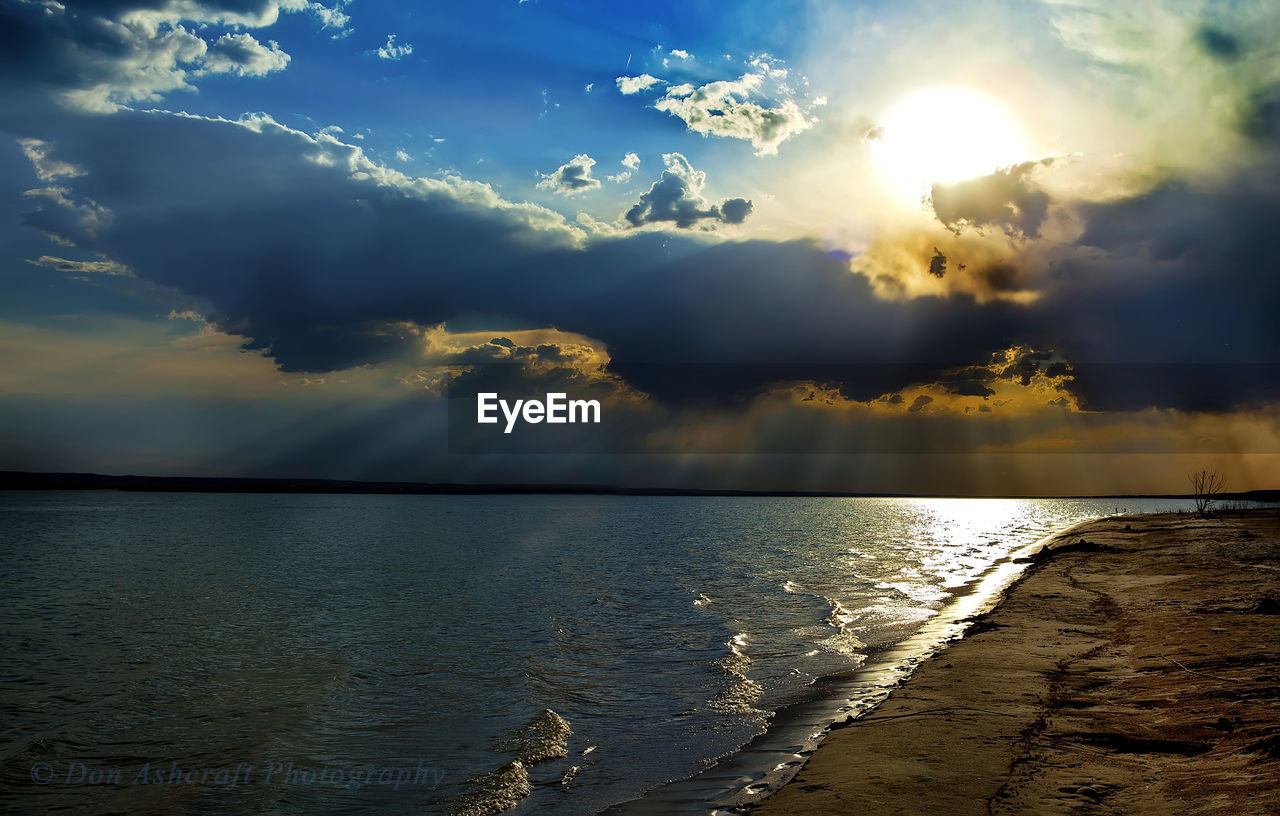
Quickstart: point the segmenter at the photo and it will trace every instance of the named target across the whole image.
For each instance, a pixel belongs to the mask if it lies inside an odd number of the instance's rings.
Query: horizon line
[[[1101,499],[1192,499],[1189,493],[1059,494],[1006,494],[968,495],[949,493],[910,493],[822,490],[763,490],[722,488],[636,487],[602,484],[548,483],[472,483],[337,479],[298,477],[151,476],[128,474],[114,475],[79,472],[0,471],[0,491],[106,490],[148,492],[421,495],[597,495],[642,496],[895,498]],[[1280,488],[1221,493],[1221,500],[1280,501]]]

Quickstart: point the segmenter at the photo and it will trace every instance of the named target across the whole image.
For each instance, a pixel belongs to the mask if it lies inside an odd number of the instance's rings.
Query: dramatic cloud
[[[881,296],[888,298],[909,298],[963,295],[985,302],[1000,300],[1028,303],[1036,299],[1049,263],[1045,249],[1028,245],[1020,236],[1014,237],[1001,230],[987,235],[976,230],[951,231],[935,221],[880,231],[867,249],[851,259],[851,267],[871,281]]]
[[[1077,366],[1078,389],[1092,409],[1108,410],[1171,404],[1218,411],[1242,401],[1257,402],[1276,392],[1280,377],[1280,337],[1269,314],[1280,295],[1280,282],[1267,260],[1274,254],[1274,226],[1280,218],[1280,205],[1273,191],[1280,182],[1280,166],[1256,166],[1227,182],[1166,182],[1138,195],[1080,207],[1085,223],[1079,255],[1060,262],[1057,288],[1049,295],[1058,325],[1056,345],[1072,360],[1115,360],[1126,364],[1096,368]],[[1088,321],[1070,319],[1087,313]]]
[[[780,84],[776,92],[781,98],[770,107],[752,100],[752,96],[763,94],[767,80],[783,80],[787,71],[756,60],[757,72],[744,74],[737,80],[712,82],[698,87],[686,84],[671,88],[653,106],[684,121],[691,132],[749,141],[756,150],[756,155],[773,155],[783,141],[810,128],[816,120],[808,115],[790,96],[789,89]]]
[[[201,36],[207,26],[263,27],[275,23],[281,11],[306,11],[317,15],[325,25],[337,25],[340,13],[316,3],[268,0],[202,0],[195,2],[70,2],[62,3],[7,2],[0,6],[0,83],[17,94],[50,93],[78,107],[107,111],[119,104],[158,100],[163,94],[177,90],[191,91],[191,78],[219,72],[258,77],[284,68],[290,59],[274,42],[264,46],[246,32],[225,33],[210,41]]]
[[[939,220],[949,228],[957,232],[967,227],[994,226],[1024,237],[1037,237],[1047,214],[1051,197],[1027,178],[1031,172],[1051,160],[1027,162],[999,170],[987,176],[946,184],[933,184],[931,204]]]
[[[567,196],[581,193],[601,187],[601,182],[591,175],[591,169],[597,162],[587,154],[579,154],[550,174],[544,174],[542,180],[536,184],[537,188],[549,190],[557,194]]]
[[[740,198],[726,200],[719,205],[709,205],[701,195],[707,174],[692,167],[685,157],[677,152],[662,156],[666,168],[659,179],[624,216],[633,227],[651,223],[670,222],[681,228],[688,228],[705,221],[735,224],[743,222],[752,210],[751,202]]]
[[[624,77],[617,77],[616,82],[620,92],[625,95],[631,95],[639,93],[663,82],[664,81],[646,73],[638,76]]]
[[[637,426],[666,451],[778,451],[882,451],[900,471],[903,450],[1059,450],[1075,444],[1260,448],[1277,440],[1280,279],[1273,270],[1280,112],[1268,4],[1243,4],[1227,15],[1196,0],[1178,7],[1071,0],[1023,14],[890,15],[883,36],[832,41],[830,63],[795,50],[833,100],[820,133],[814,115],[826,99],[770,56],[737,63],[708,38],[693,56],[678,50],[649,52],[612,95],[576,96],[560,128],[536,127],[538,85],[501,83],[511,66],[466,42],[446,49],[461,81],[418,85],[430,110],[448,112],[449,143],[436,166],[391,105],[343,102],[355,87],[388,94],[436,69],[406,58],[390,78],[377,58],[407,57],[412,46],[373,29],[362,62],[325,39],[347,23],[346,6],[294,0],[0,0],[0,129],[11,139],[5,171],[13,303],[3,328],[5,460],[56,464],[52,451],[88,451],[104,469],[173,469],[420,477],[444,443],[441,390],[446,382],[540,390],[582,388],[634,407]],[[917,84],[952,75],[1003,98],[1025,126],[1026,143],[1070,157],[932,188],[932,214],[889,204],[867,179],[859,116]],[[595,198],[626,213],[611,225],[512,199],[447,167],[466,167],[519,191],[529,155],[572,157],[589,120],[614,182],[636,184]],[[828,460],[830,477],[812,477],[822,457],[767,465],[775,486],[854,484],[847,461]],[[639,155],[657,157],[685,127],[698,134],[718,188],[678,152],[638,183]],[[532,182],[560,196],[600,188],[586,153]],[[551,66],[574,41],[506,28],[493,17],[495,42],[523,42]],[[298,86],[333,81],[335,107],[294,106]],[[801,132],[795,155],[733,171],[734,156],[767,155]],[[930,489],[918,473],[885,478],[877,465],[874,489]],[[513,474],[512,465],[464,464],[448,478]],[[494,111],[529,131],[517,146],[492,130]],[[311,44],[296,24],[264,34],[284,12],[310,15]],[[293,128],[260,113],[229,122],[212,112],[272,109]],[[949,483],[969,486],[997,468],[965,467]],[[209,82],[209,77],[265,77],[288,68],[291,81]],[[974,72],[974,66],[1015,64],[1025,56],[1026,73]],[[980,16],[986,33],[1009,33],[1010,47],[972,36]],[[497,97],[477,107],[474,90],[493,79]],[[606,61],[632,47],[613,40],[597,49]],[[980,137],[981,122],[938,121]],[[206,115],[127,109],[192,106]],[[753,215],[746,189],[769,211]],[[112,330],[113,310],[134,316]],[[201,98],[177,97],[208,81]],[[639,70],[665,64],[664,80]]]
[[[995,395],[1002,384],[1016,384],[1025,389],[1035,384],[1043,386],[1041,390],[1052,394],[1054,398],[1067,397],[1073,368],[1055,352],[1038,350],[1025,346],[1016,346],[1011,348],[993,352],[985,363],[958,367],[940,372],[932,385],[943,393],[963,397],[976,397],[985,400]]]
[[[322,372],[410,357],[416,341],[400,325],[432,326],[484,316],[486,325],[556,326],[595,339],[610,350],[610,370],[661,401],[696,394],[731,400],[777,380],[822,376],[824,365],[862,360],[882,365],[840,388],[849,399],[871,400],[912,383],[943,383],[928,411],[932,413],[944,392],[979,398],[1003,380],[943,375],[1017,343],[1056,352],[1069,362],[1084,404],[1186,405],[1204,380],[1189,366],[1160,389],[1132,388],[1108,404],[1107,381],[1090,380],[1087,364],[1123,359],[1215,362],[1228,347],[1265,362],[1278,355],[1269,309],[1280,296],[1280,281],[1265,271],[1276,211],[1273,169],[1252,168],[1237,185],[1205,190],[1177,184],[1082,210],[1084,250],[1060,259],[1038,299],[984,301],[961,289],[940,289],[914,299],[885,300],[849,260],[815,241],[716,241],[702,234],[634,231],[592,237],[548,209],[506,201],[487,186],[454,177],[416,179],[378,164],[330,132],[310,136],[259,116],[236,122],[185,115],[123,111],[107,118],[66,113],[29,153],[48,178],[30,197],[29,224],[194,301],[213,324],[266,352],[286,371]],[[628,221],[689,226],[745,219],[749,203],[738,199],[712,206],[701,198],[705,177],[678,154],[667,154],[666,169]],[[945,287],[953,280],[995,282],[1001,274],[978,254],[990,237],[955,235],[940,226],[911,250],[921,278]],[[1218,402],[1227,406],[1262,392],[1219,376]],[[935,245],[949,258],[946,277],[937,280],[926,270]],[[172,167],[214,168],[196,185]],[[120,168],[128,168],[130,184],[118,183]]]
[[[410,341],[398,324],[436,325],[479,313],[534,326],[558,326],[608,343],[614,364],[796,361],[811,358],[814,349],[863,349],[888,345],[899,353],[933,355],[911,329],[927,324],[949,354],[993,348],[1011,328],[999,310],[931,303],[884,305],[847,263],[812,242],[711,242],[652,231],[592,239],[545,208],[505,201],[487,186],[454,178],[413,178],[372,162],[361,151],[330,134],[306,135],[259,116],[235,122],[182,115],[126,111],[94,120],[94,128],[68,126],[45,159],[80,166],[86,173],[41,191],[30,225],[133,270],[138,278],[184,294],[220,329],[249,338],[249,348],[266,349],[284,370],[323,372],[402,356]],[[688,199],[703,184],[699,173],[674,154],[662,181],[635,218],[691,223],[745,218],[747,201],[711,206]],[[170,169],[186,162],[217,170],[196,187]],[[119,167],[129,167],[134,184],[114,183]],[[777,371],[743,371],[748,382],[777,375]],[[647,375],[671,380],[672,370]]]

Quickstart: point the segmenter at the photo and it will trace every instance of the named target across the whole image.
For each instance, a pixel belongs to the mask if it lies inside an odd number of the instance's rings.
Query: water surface
[[[1014,549],[1069,523],[1109,513],[1185,509],[1185,502],[1162,500],[1025,500],[536,496],[360,496],[91,493],[0,493],[0,607],[4,636],[0,667],[5,805],[25,812],[233,814],[487,813],[514,803],[513,813],[590,814],[696,772],[763,732],[773,711],[811,696],[813,679],[858,667],[869,652],[902,640]]]

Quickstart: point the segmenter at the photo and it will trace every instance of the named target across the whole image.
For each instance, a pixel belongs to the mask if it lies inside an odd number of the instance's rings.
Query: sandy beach
[[[1186,515],[1128,516],[1089,523],[1056,537],[994,610],[980,619],[966,637],[923,665],[874,712],[832,731],[793,781],[751,812],[765,816],[792,814],[1148,814],[1277,814],[1280,808],[1280,511],[1254,511],[1205,520]]]

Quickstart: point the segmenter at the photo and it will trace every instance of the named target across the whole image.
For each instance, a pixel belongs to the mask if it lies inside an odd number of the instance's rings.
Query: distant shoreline
[[[92,491],[238,493],[437,495],[588,495],[621,496],[905,498],[1126,499],[1153,498],[1190,499],[1188,494],[966,496],[950,494],[913,494],[824,491],[787,491],[675,488],[569,484],[480,484],[272,478],[197,477],[152,476],[0,471],[0,491]],[[1222,495],[1224,501],[1280,502],[1280,490],[1255,490]]]

